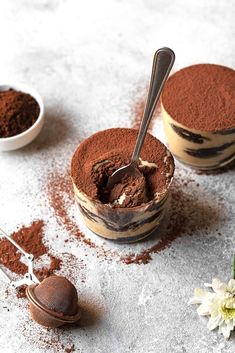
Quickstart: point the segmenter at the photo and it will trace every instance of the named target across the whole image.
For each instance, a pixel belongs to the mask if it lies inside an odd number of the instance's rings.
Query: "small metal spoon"
[[[150,122],[154,112],[154,110],[159,99],[161,92],[168,77],[175,60],[175,56],[174,52],[170,49],[165,47],[156,51],[153,61],[152,71],[149,90],[147,100],[145,107],[144,113],[139,130],[133,154],[132,153],[131,161],[129,164],[118,169],[109,177],[106,188],[109,190],[116,184],[119,183],[124,176],[127,175],[138,178],[143,176],[142,175],[138,168],[139,162],[139,157],[144,141],[148,128]]]

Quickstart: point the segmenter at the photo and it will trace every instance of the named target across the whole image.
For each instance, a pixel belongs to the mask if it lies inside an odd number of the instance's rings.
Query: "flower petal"
[[[210,283],[206,283],[208,282],[204,283],[204,286],[210,288],[212,288],[212,284]]]
[[[189,300],[188,304],[201,304],[208,296],[208,294],[213,294],[211,293],[210,293],[200,288],[196,288],[194,291],[194,297],[193,297]]]
[[[225,338],[228,339],[230,336],[230,330],[229,326],[227,326],[224,322],[220,327],[220,329]]]
[[[230,279],[230,281],[228,283],[228,287],[229,287],[231,291],[235,291],[235,279]]]
[[[219,280],[220,279],[214,278],[213,277],[212,284],[212,288],[214,291],[214,292],[219,294],[224,293],[229,289],[227,285]]]
[[[219,327],[220,321],[221,323],[221,319],[220,315],[216,315],[218,316],[210,317],[210,318],[208,322],[207,326],[209,330],[214,330],[218,325]],[[223,323],[223,318],[222,321]]]
[[[188,304],[189,305],[197,304],[201,304],[202,303],[202,299],[198,297],[193,297],[189,299]]]
[[[233,319],[229,319],[231,320],[226,321],[227,326],[229,327],[230,331],[233,331],[234,330],[234,326]]]
[[[199,297],[203,299],[207,299],[210,298],[210,299],[215,297],[215,293],[209,292],[203,289],[199,288],[195,288],[194,292],[194,296],[197,297]]]
[[[212,284],[208,283],[203,284],[207,287],[212,288],[213,291],[207,291],[200,288],[196,288],[194,292],[194,297],[191,298],[188,303],[191,304],[200,304],[197,309],[198,315],[203,316],[209,316],[209,318],[207,326],[209,330],[213,330],[217,327],[219,327],[219,332],[223,334],[226,339],[230,338],[230,332],[234,330],[235,326],[235,319],[234,315],[235,303],[235,280],[233,279],[229,281],[228,285],[222,282],[219,279],[215,278],[212,280]]]
[[[198,315],[203,316],[211,315],[210,314],[210,309],[207,304],[204,303],[200,305],[197,309],[197,311]]]

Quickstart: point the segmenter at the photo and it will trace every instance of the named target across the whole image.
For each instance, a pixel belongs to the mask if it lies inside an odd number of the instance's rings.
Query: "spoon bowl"
[[[116,184],[117,184],[127,175],[133,178],[138,178],[143,177],[143,174],[139,171],[138,166],[136,163],[131,163],[118,169],[109,177],[106,187],[107,190],[111,190],[114,186]]]

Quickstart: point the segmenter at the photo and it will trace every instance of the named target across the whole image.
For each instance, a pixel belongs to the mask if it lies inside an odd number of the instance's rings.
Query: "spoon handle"
[[[165,47],[156,51],[153,61],[152,71],[149,90],[147,100],[145,107],[144,113],[139,130],[134,151],[131,158],[131,163],[135,164],[139,164],[139,157],[142,147],[148,128],[150,122],[154,112],[154,110],[159,99],[161,92],[168,77],[175,60],[175,56],[174,52],[170,49]]]

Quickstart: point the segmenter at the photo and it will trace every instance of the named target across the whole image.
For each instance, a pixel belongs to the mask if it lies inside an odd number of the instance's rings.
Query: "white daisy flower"
[[[211,284],[206,283],[205,286],[210,288],[214,291],[208,291],[198,288],[195,289],[194,293],[194,297],[190,299],[189,304],[200,304],[197,310],[198,314],[202,316],[208,316],[209,320],[207,326],[209,330],[213,330],[218,327],[220,332],[228,339],[230,336],[230,332],[234,330],[235,324],[235,280],[231,279],[228,284],[228,285],[222,282],[218,279],[214,278]]]

